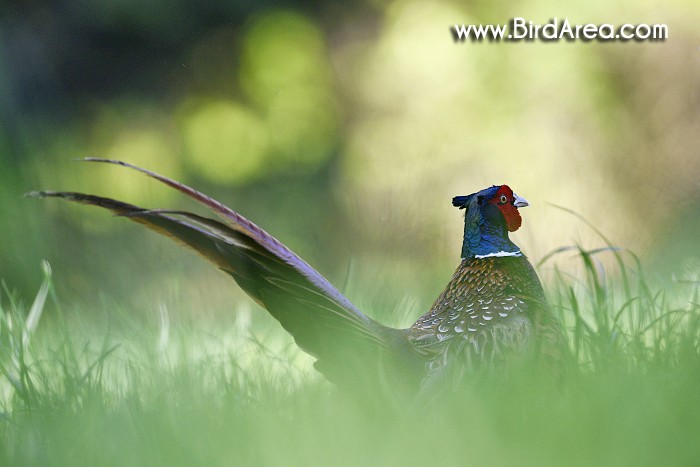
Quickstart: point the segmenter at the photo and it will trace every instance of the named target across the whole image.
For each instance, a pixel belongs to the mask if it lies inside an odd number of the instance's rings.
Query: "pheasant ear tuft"
[[[452,203],[454,207],[458,207],[460,209],[466,209],[470,200],[472,195],[467,195],[469,196],[457,196],[453,198]]]

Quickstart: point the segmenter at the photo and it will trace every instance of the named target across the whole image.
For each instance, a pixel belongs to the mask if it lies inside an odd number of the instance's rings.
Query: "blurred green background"
[[[163,301],[175,301],[183,310],[223,311],[248,301],[228,278],[168,241],[94,209],[22,198],[24,192],[40,189],[86,191],[150,207],[194,208],[186,199],[134,172],[72,161],[87,156],[118,158],[189,183],[231,206],[279,238],[329,278],[371,315],[403,306],[424,310],[445,284],[459,259],[463,218],[450,204],[451,197],[505,182],[531,202],[515,240],[535,262],[555,247],[576,243],[600,247],[600,239],[578,219],[548,203],[564,206],[582,214],[618,245],[636,251],[661,280],[700,270],[700,2],[687,0],[674,2],[596,1],[569,6],[546,0],[513,2],[341,1],[267,1],[141,2],[130,0],[68,0],[59,2],[8,2],[0,9],[0,276],[10,288],[32,297],[41,279],[40,260],[52,263],[58,296],[89,307],[107,298],[126,305],[151,308]],[[664,42],[455,43],[449,30],[453,24],[506,23],[515,15],[543,24],[555,16],[574,23],[667,23],[670,37]],[[567,269],[566,257],[557,266]]]

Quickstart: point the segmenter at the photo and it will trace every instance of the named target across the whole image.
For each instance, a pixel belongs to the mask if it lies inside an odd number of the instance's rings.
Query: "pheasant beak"
[[[529,203],[523,198],[514,193],[513,194],[515,198],[513,202],[513,205],[517,208],[519,208],[529,206]]]

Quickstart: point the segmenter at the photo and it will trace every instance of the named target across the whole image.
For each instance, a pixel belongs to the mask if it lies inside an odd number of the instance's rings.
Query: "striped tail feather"
[[[280,242],[249,220],[217,201],[192,188],[166,177],[121,161],[91,158],[86,160],[120,165],[137,170],[191,197],[218,215],[221,221],[182,211],[158,209],[146,209],[116,200],[81,193],[44,191],[28,193],[28,196],[44,198],[51,197],[102,207],[174,239],[190,248],[233,277],[245,292],[272,314],[293,337],[301,348],[317,358],[316,366],[329,380],[344,383],[364,375],[372,379],[377,375],[367,375],[368,370],[375,374],[386,359],[403,352],[407,345],[404,331],[386,327],[364,315],[343,295],[319,273]]]

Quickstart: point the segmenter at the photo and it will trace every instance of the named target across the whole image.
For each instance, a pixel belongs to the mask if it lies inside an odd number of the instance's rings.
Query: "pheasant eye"
[[[500,204],[506,204],[507,200],[507,199],[506,195],[501,195],[500,200]]]

